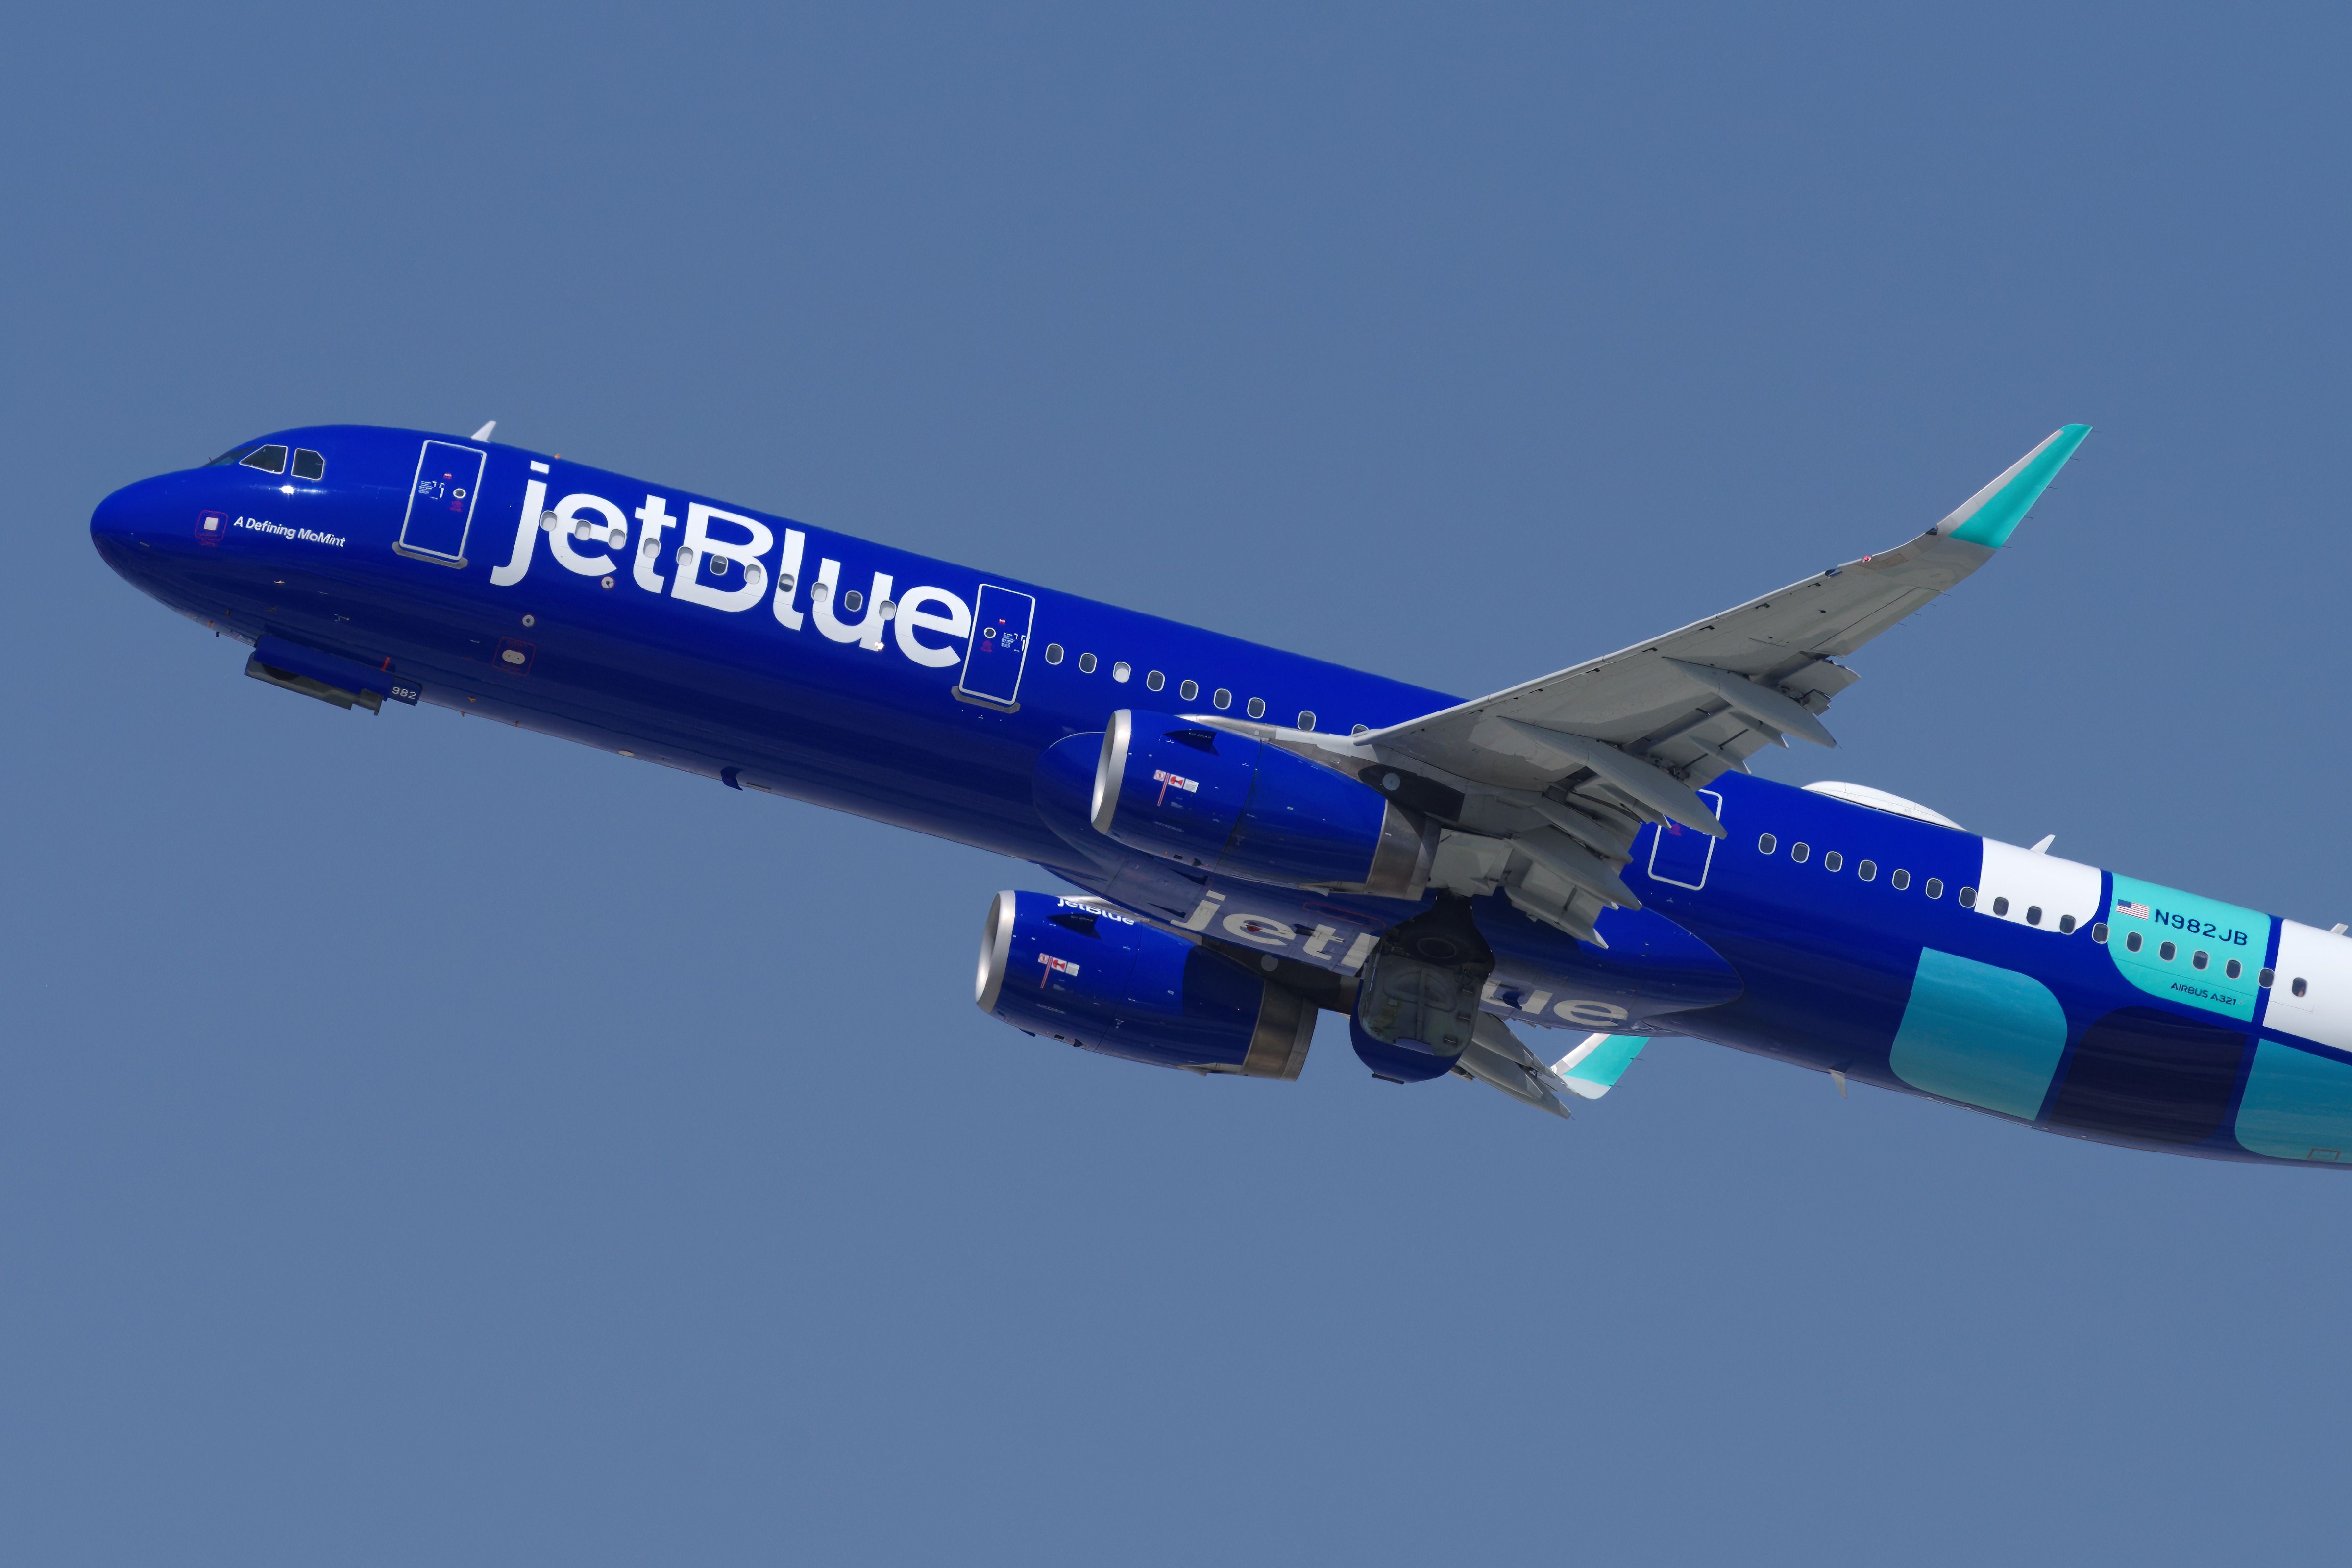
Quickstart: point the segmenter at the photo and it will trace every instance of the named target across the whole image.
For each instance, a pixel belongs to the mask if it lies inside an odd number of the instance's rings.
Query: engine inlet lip
[[[1008,889],[994,895],[984,920],[975,987],[975,1003],[983,1013],[994,1016],[1011,961],[1017,899],[1016,891]]]

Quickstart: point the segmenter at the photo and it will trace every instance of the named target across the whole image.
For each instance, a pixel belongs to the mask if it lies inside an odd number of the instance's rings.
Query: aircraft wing
[[[1597,941],[1591,922],[1606,907],[1639,903],[1617,875],[1643,822],[1670,823],[1719,837],[1724,830],[1701,790],[1765,745],[1795,736],[1820,745],[1836,744],[1819,717],[1857,676],[1837,661],[1953,586],[1991,558],[2088,433],[2089,426],[2071,424],[2053,433],[1926,533],[1894,550],[1843,563],[1652,640],[1441,711],[1354,738],[1350,750],[1415,773],[1466,797],[1456,827],[1509,847],[1508,857],[1466,846],[1454,856],[1457,868],[1477,856],[1475,876],[1509,887],[1515,904],[1588,941]]]

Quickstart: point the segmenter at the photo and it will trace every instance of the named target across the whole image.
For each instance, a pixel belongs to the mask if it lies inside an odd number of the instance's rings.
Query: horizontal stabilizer
[[[1472,1041],[1458,1059],[1458,1068],[1467,1076],[1499,1089],[1524,1102],[1567,1120],[1570,1113],[1558,1095],[1564,1086],[1499,1018],[1481,1012],[1475,1019]]]
[[[1649,1036],[1595,1034],[1590,1036],[1549,1069],[1572,1093],[1588,1100],[1599,1099],[1609,1091],[1647,1043]]]

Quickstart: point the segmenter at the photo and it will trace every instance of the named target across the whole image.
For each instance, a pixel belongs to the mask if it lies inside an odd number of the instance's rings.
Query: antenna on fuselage
[[[493,419],[485,424],[472,435],[471,439],[477,441],[490,441],[498,422]]]

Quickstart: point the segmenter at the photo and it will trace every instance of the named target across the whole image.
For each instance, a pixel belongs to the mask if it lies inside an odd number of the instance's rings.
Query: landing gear
[[[1495,966],[1494,954],[1475,925],[1468,899],[1443,895],[1433,908],[1388,932],[1364,966],[1350,1026],[1351,1045],[1377,1078],[1394,1082],[1424,1081],[1448,1073],[1472,1041],[1485,985]]]

